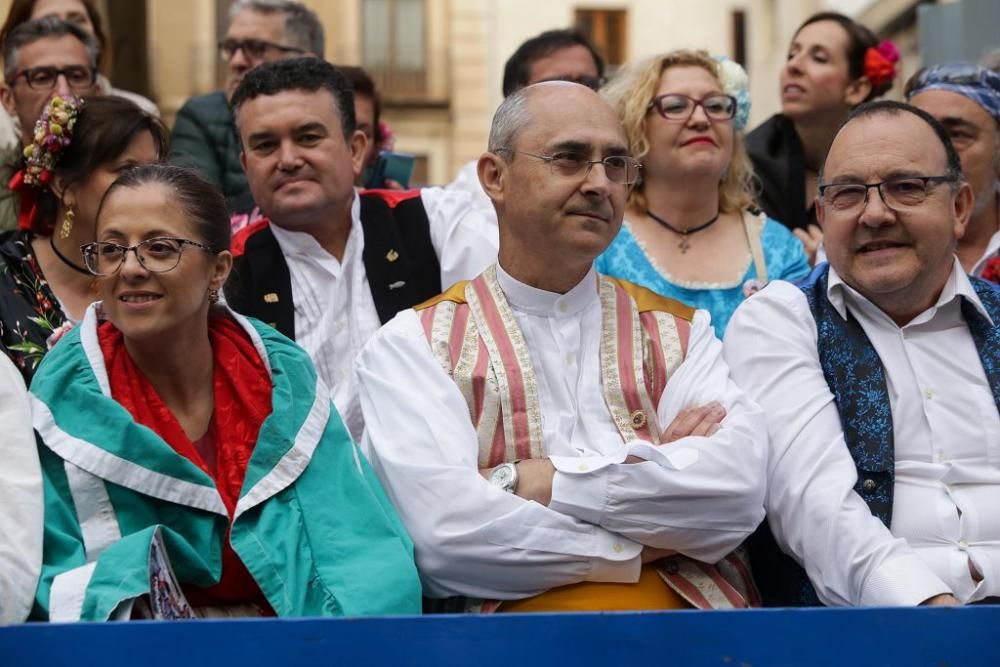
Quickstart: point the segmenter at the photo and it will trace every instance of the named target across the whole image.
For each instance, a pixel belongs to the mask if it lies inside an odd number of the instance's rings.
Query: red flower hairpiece
[[[864,65],[864,74],[873,86],[879,86],[891,82],[896,76],[896,64],[900,58],[900,53],[894,44],[888,40],[884,40],[874,47],[868,48],[865,54]]]

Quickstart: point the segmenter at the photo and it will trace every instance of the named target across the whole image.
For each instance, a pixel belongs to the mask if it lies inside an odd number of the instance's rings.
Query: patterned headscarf
[[[970,64],[958,63],[927,67],[919,71],[908,81],[905,92],[907,101],[922,91],[939,90],[960,94],[977,103],[993,117],[996,122],[1000,125],[1000,74],[989,69]]]

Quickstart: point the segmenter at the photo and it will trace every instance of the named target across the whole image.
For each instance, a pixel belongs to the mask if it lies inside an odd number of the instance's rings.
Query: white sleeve
[[[716,562],[738,546],[763,521],[766,465],[767,429],[763,414],[730,379],[721,348],[705,311],[698,311],[691,327],[688,355],[669,381],[658,406],[658,421],[665,429],[682,409],[718,401],[728,410],[721,429],[710,437],[690,436],[657,447],[645,441],[632,442],[625,452],[647,460],[637,464],[613,463],[582,473],[568,461],[554,459],[557,469],[551,507],[653,547],[672,549],[706,562]]]
[[[770,445],[766,507],[770,526],[780,547],[803,565],[821,601],[828,605],[913,605],[949,589],[902,539],[894,537],[853,489],[857,479],[856,468],[844,439],[838,410],[819,363],[816,326],[800,288],[778,280],[740,306],[727,327],[724,350],[735,379],[764,410],[769,421]]]
[[[461,392],[433,356],[414,310],[402,311],[371,340],[359,357],[357,368],[360,398],[366,426],[362,445],[415,543],[415,558],[429,597],[460,595],[490,599],[516,599],[534,595],[554,587],[584,581],[636,582],[639,575],[641,545],[613,533],[506,492],[488,483],[478,472],[478,439]]]
[[[495,212],[477,207],[469,194],[465,192],[437,187],[421,188],[421,198],[429,220],[431,241],[437,255],[441,271],[441,285],[444,290],[461,280],[471,280],[496,261],[499,244],[499,230]]]
[[[22,378],[13,364],[4,354],[0,353],[0,423],[2,430],[0,437],[0,498],[0,625],[25,621],[32,606],[42,561],[43,524],[44,517],[41,473],[26,389]]]

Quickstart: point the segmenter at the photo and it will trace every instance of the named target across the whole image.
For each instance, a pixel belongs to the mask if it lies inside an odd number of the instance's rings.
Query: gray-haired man
[[[8,112],[20,122],[21,142],[15,149],[19,154],[23,146],[31,142],[35,123],[50,100],[56,95],[64,96],[71,95],[84,96],[99,92],[96,77],[96,66],[99,48],[91,36],[76,26],[53,17],[47,17],[22,24],[10,32],[2,46],[4,61],[4,82],[0,89],[0,100]],[[19,201],[16,193],[4,187],[0,191],[0,230],[11,229],[16,225]],[[5,185],[12,174],[8,166],[16,162],[17,153],[0,156],[0,178]]]
[[[322,57],[324,50],[324,32],[317,15],[300,3],[284,0],[238,0],[230,8],[230,23],[225,37],[219,44],[220,55],[229,65],[224,89],[189,99],[179,111],[172,131],[170,161],[194,168],[221,188],[233,213],[248,213],[254,208],[254,201],[240,163],[240,142],[233,123],[229,102],[235,89],[250,70],[266,62],[307,55]]]

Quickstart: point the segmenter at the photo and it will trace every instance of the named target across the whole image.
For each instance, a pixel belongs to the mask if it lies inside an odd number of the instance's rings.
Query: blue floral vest
[[[887,526],[891,525],[894,482],[894,449],[892,416],[884,369],[874,348],[857,320],[848,313],[848,319],[843,319],[827,298],[829,265],[821,263],[799,286],[804,292],[817,327],[817,345],[820,363],[841,415],[845,441],[857,468],[858,480],[854,488],[875,515]],[[766,604],[780,606],[808,606],[821,604],[803,569],[790,557],[781,552],[765,523],[751,539],[751,559],[755,576]],[[994,284],[975,278],[969,278],[986,311],[998,326],[991,325],[969,301],[963,299],[962,312],[974,341],[995,400],[1000,410],[1000,289]]]

